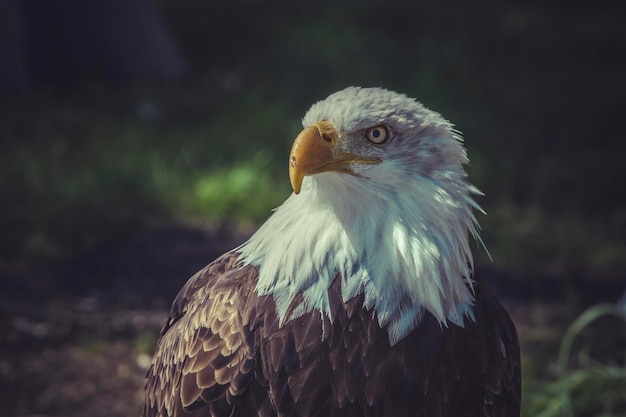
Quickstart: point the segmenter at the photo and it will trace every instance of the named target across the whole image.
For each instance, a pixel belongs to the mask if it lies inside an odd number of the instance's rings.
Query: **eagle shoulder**
[[[190,278],[176,297],[161,332],[152,365],[148,372],[143,417],[168,416],[231,416],[235,408],[249,407],[247,415],[271,415],[265,390],[255,378],[256,368],[255,353],[252,348],[250,325],[259,326],[263,319],[262,306],[249,306],[247,301],[253,291],[257,268],[250,266],[243,266],[239,261],[237,252],[230,252],[222,256]],[[245,401],[239,399],[246,392]]]

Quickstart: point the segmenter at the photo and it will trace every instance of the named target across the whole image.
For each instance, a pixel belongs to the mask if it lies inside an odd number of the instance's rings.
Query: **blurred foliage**
[[[289,194],[285,160],[291,140],[299,130],[299,121],[310,104],[347,85],[382,86],[406,93],[445,115],[464,132],[471,159],[470,179],[488,194],[481,202],[490,215],[481,218],[485,240],[497,265],[527,276],[568,275],[615,278],[626,264],[626,195],[623,190],[625,143],[619,122],[626,107],[625,55],[626,31],[620,6],[611,2],[580,7],[553,4],[376,2],[372,0],[299,4],[273,1],[241,2],[186,0],[176,2],[160,0],[163,17],[195,72],[191,79],[169,83],[139,82],[115,85],[82,81],[62,89],[44,85],[34,92],[5,94],[0,103],[0,231],[0,261],[10,267],[18,260],[66,256],[148,222],[151,218],[197,216],[232,222],[260,222]]]
[[[556,364],[552,370],[552,378],[540,381],[525,381],[525,398],[523,411],[525,416],[548,417],[598,416],[609,417],[626,416],[626,349],[624,344],[614,344],[620,338],[612,335],[613,344],[609,350],[604,349],[601,353],[595,352],[593,346],[601,343],[583,331],[595,321],[610,318],[615,320],[610,325],[614,333],[620,334],[623,340],[626,336],[626,317],[620,307],[610,304],[600,304],[587,308],[570,326],[563,337]],[[576,349],[574,348],[577,337],[583,340]]]
[[[539,387],[530,390],[525,393],[527,399],[523,415],[537,417],[597,416],[606,417],[626,416],[626,401],[624,395],[626,391],[626,369],[622,366],[593,363],[586,367],[570,371],[556,380],[539,383]]]
[[[33,91],[4,93],[0,98],[0,274],[35,265],[38,261],[65,258],[160,219],[177,220],[200,217],[216,222],[259,223],[289,194],[286,157],[308,105],[347,85],[382,86],[408,94],[451,119],[464,134],[471,161],[470,180],[487,194],[481,201],[489,216],[480,216],[484,238],[497,267],[531,281],[550,276],[569,281],[623,280],[626,263],[625,141],[621,121],[626,110],[626,25],[621,3],[606,1],[579,5],[556,2],[425,2],[357,0],[330,2],[159,0],[163,16],[194,71],[192,78],[175,82],[106,83],[79,79],[71,86],[41,85]],[[579,339],[592,340],[568,366],[542,375],[550,358],[534,358],[526,364],[524,413],[528,416],[625,416],[625,358],[605,361],[594,351],[604,338],[588,336],[584,330]],[[140,335],[136,342],[138,353],[151,352],[150,336]],[[614,336],[623,327],[613,324],[601,334]],[[555,332],[547,324],[535,332]]]
[[[217,221],[260,222],[288,193],[288,182],[277,171],[278,164],[273,159],[279,152],[271,146],[264,148],[251,140],[276,134],[286,138],[292,133],[284,133],[290,124],[281,122],[281,109],[244,103],[236,108],[241,114],[209,116],[195,124],[173,123],[167,115],[158,114],[169,110],[128,91],[107,92],[97,87],[91,90],[83,90],[63,99],[50,92],[37,93],[6,104],[2,114],[2,154],[0,158],[0,207],[3,214],[0,221],[3,238],[0,242],[0,259],[5,262],[25,255],[47,258],[63,257],[141,226],[155,217],[191,215],[201,215]],[[252,113],[256,118],[244,116],[250,106],[261,108]],[[288,138],[276,148],[286,153]],[[280,126],[270,131],[272,125]]]

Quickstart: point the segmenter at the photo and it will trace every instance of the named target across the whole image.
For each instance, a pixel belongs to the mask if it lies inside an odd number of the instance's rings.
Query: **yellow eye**
[[[382,144],[389,140],[390,134],[389,129],[384,125],[379,125],[370,128],[365,132],[365,138],[369,141],[375,144]]]

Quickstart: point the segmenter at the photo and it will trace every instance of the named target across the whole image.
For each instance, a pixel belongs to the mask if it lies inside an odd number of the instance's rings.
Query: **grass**
[[[623,345],[618,345],[611,355],[606,355],[602,358],[594,358],[591,353],[594,342],[587,337],[583,344],[574,351],[575,339],[585,336],[583,331],[595,321],[609,316],[618,319],[614,331],[626,335],[626,317],[623,310],[624,306],[609,304],[599,304],[586,309],[568,328],[561,342],[558,356],[553,365],[551,378],[526,385],[524,415],[542,417],[607,416],[615,417],[626,415],[626,354],[626,350]],[[616,340],[615,334],[602,334],[605,340]],[[577,356],[573,357],[577,350]]]
[[[288,181],[284,172],[279,172],[271,145],[264,151],[262,143],[250,143],[251,132],[257,131],[261,137],[268,137],[268,125],[293,126],[278,119],[287,118],[280,110],[267,107],[265,112],[256,112],[257,120],[227,111],[193,124],[172,123],[167,114],[158,120],[147,118],[127,103],[135,98],[127,92],[112,94],[97,92],[82,92],[66,101],[51,93],[40,93],[3,107],[1,135],[3,152],[0,158],[0,202],[3,215],[0,219],[3,238],[0,244],[0,257],[5,265],[16,259],[47,259],[62,258],[143,225],[153,217],[176,218],[201,215],[214,220],[255,223],[264,219],[288,193]],[[273,133],[285,142],[294,134],[276,129]],[[122,116],[115,113],[121,101],[126,108]],[[240,117],[248,122],[245,126],[236,121]],[[162,110],[157,99],[151,106]],[[239,112],[245,113],[245,108],[236,107]]]
[[[583,215],[572,210],[561,213],[554,213],[537,204],[515,205],[505,201],[501,201],[489,208],[487,216],[479,219],[483,229],[483,237],[488,246],[496,264],[503,264],[520,275],[525,275],[529,279],[550,277],[592,277],[596,280],[610,279],[616,271],[626,270],[626,245],[623,240],[611,236],[612,232],[621,228],[622,219],[617,215],[611,217]]]

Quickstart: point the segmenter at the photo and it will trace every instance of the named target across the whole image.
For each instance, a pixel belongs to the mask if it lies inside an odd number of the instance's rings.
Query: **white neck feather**
[[[476,221],[471,208],[480,209],[469,194],[479,192],[460,178],[438,181],[422,178],[395,185],[394,189],[404,191],[398,193],[360,177],[338,173],[326,173],[306,178],[300,194],[290,196],[252,237],[238,249],[245,263],[259,267],[259,277],[256,289],[260,295],[271,295],[274,299],[281,324],[315,308],[332,320],[327,290],[337,276],[341,277],[343,302],[364,293],[365,307],[374,311],[381,327],[386,326],[391,344],[395,344],[416,327],[426,309],[444,325],[449,321],[463,327],[464,316],[472,317],[473,299],[470,280],[473,264],[467,231],[478,239]],[[294,309],[293,302],[297,294],[302,294],[303,302]]]

